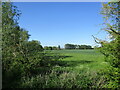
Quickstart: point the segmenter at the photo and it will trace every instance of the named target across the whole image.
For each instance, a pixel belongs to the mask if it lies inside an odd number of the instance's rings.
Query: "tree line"
[[[88,45],[79,45],[69,44],[65,44],[64,47],[65,48],[61,48],[59,44],[57,48],[57,46],[44,46],[44,50],[56,50],[69,49],[93,49],[92,46]]]
[[[92,46],[88,45],[79,45],[69,44],[65,44],[65,49],[93,49]]]
[[[44,46],[44,50],[61,50],[61,48],[59,44],[57,48],[57,46]]]

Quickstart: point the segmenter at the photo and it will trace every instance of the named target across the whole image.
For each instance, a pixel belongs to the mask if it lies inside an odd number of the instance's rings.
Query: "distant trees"
[[[65,49],[93,49],[92,46],[88,45],[79,45],[69,44],[65,44]]]
[[[44,50],[60,50],[61,49],[59,44],[58,47],[54,46],[46,46],[45,45]]]
[[[79,48],[77,49],[91,49],[93,48],[89,45],[79,45]]]
[[[77,47],[75,45],[71,44],[65,44],[65,49],[75,49]]]
[[[92,46],[88,45],[79,45],[69,44],[65,44],[64,47],[64,49],[93,49]],[[61,50],[60,45],[57,46],[59,47],[53,46],[46,46],[45,45],[44,50]]]
[[[46,46],[45,45],[44,50],[57,50],[57,47],[53,46],[54,47],[50,46]]]

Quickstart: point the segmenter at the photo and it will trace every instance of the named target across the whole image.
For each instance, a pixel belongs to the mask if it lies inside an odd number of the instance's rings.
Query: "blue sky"
[[[103,23],[103,19],[101,14],[100,13],[101,8],[102,4],[101,2],[17,2],[13,4],[18,7],[19,10],[21,10],[22,14],[19,21],[19,25],[27,30],[31,36],[30,35],[30,40],[36,40],[40,41],[43,46],[56,46],[61,45],[59,46],[64,47],[64,44],[68,43],[75,44],[83,44],[92,45],[92,46],[96,45],[92,36],[93,35],[94,35],[102,39],[106,36],[105,32],[101,31],[100,31],[101,27],[102,26],[98,25]],[[98,35],[99,30],[100,32]]]

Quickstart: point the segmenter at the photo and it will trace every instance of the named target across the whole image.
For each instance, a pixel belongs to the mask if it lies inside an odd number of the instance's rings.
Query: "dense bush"
[[[40,67],[53,66],[50,64],[52,64],[51,62],[60,59],[56,57],[49,58],[51,57],[48,57],[48,53],[44,52],[43,48],[40,44],[40,42],[35,40],[29,41],[28,40],[30,35],[27,33],[29,32],[23,29],[18,25],[18,21],[20,14],[20,13],[16,6],[13,6],[13,4],[9,2],[3,2],[2,5],[2,38],[2,74],[3,88],[9,88],[18,87],[21,83],[22,82],[21,79],[26,76],[26,77],[30,77],[33,75],[33,71],[34,73],[38,73],[37,69],[38,70]],[[41,72],[43,71],[45,70],[41,70]]]
[[[104,4],[103,3],[103,7],[101,13],[102,15],[103,13],[105,20],[105,26],[104,30],[108,32],[106,33],[108,33],[110,37],[109,36],[110,41],[105,41],[98,39],[97,38],[98,43],[100,43],[102,47],[100,49],[99,47],[101,54],[102,52],[105,56],[105,62],[106,60],[109,64],[109,67],[105,70],[104,71],[106,78],[107,76],[108,84],[105,86],[108,88],[119,88],[120,86],[120,16],[119,18],[120,14],[120,3],[119,1],[117,2],[111,2]],[[109,22],[110,21],[112,22]]]

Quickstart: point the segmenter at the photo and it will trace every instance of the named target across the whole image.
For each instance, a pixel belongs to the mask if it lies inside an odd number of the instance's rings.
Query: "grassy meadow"
[[[38,75],[31,77],[33,78],[28,78],[24,79],[24,81],[22,85],[22,87],[37,88],[72,88],[87,88],[85,87],[92,88],[103,88],[106,83],[106,81],[104,75],[100,74],[99,75],[99,71],[103,70],[107,67],[107,63],[104,60],[104,56],[100,53],[98,51],[92,50],[51,50],[53,51],[48,51],[49,53],[51,52],[51,56],[56,54],[56,58],[60,58],[50,62],[52,63],[52,68],[48,71],[47,72],[44,66],[43,71],[43,72],[46,71],[46,72],[47,73],[43,74],[38,73]],[[53,65],[53,63],[54,63],[56,64]]]
[[[72,70],[76,71],[83,70],[83,69],[89,71],[98,71],[105,68],[107,66],[107,62],[104,61],[104,56],[100,53],[98,51],[92,50],[55,50],[51,52],[58,53],[63,56],[64,56],[61,60],[61,65],[63,62],[63,66],[61,67],[60,68]]]
[[[120,88],[120,46],[120,42],[119,23],[119,16],[120,2],[111,2],[99,3],[76,3],[72,2],[68,3],[64,2],[60,3],[56,3],[52,2],[48,3],[14,3],[10,0],[3,0],[5,1],[9,1],[11,2],[1,2],[2,10],[1,14],[2,20],[2,24],[1,22],[2,29],[0,29],[2,33],[2,38],[0,42],[1,46],[1,61],[2,59],[1,66],[2,64],[1,72],[2,86],[0,83],[0,87],[5,88],[66,88],[86,88],[85,90],[88,88]],[[23,12],[22,19],[19,23],[19,18]],[[103,23],[101,23],[101,15],[103,15]],[[90,45],[96,45],[94,48]],[[65,43],[64,48],[62,47]],[[88,45],[83,45],[86,43]],[[73,43],[71,44],[67,42]],[[79,44],[77,43],[82,42]],[[33,13],[30,12],[33,11]]]

